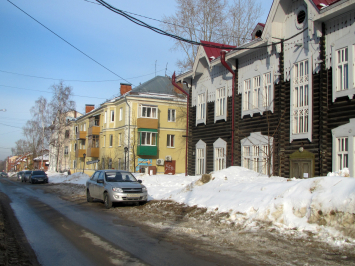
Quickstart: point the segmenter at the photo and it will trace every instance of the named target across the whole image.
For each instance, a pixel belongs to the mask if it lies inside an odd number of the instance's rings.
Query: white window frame
[[[169,134],[167,134],[167,147],[170,148],[175,148],[175,135]],[[171,144],[172,142],[172,146]]]
[[[110,122],[114,122],[115,120],[115,112],[116,111],[112,110],[110,112]]]
[[[290,111],[290,142],[296,139],[309,139],[310,143],[312,140],[312,118],[313,114],[312,112],[313,108],[312,103],[312,61],[308,58],[304,59],[294,63],[292,67],[291,84]]]
[[[107,123],[107,111],[105,111],[104,116],[104,123]]]
[[[86,123],[84,123],[83,126],[83,131],[86,131]]]
[[[227,142],[220,138],[219,138],[213,143],[214,157],[214,171],[218,171],[226,168],[227,152]]]
[[[168,122],[176,122],[176,110],[174,109],[168,109]]]
[[[123,109],[121,106],[119,113],[119,121],[122,121],[123,117]]]
[[[260,105],[261,91],[261,79],[260,75],[253,77],[253,89],[252,93],[253,97],[252,107],[254,107],[251,109],[259,109]]]
[[[248,169],[253,170],[256,172],[267,175],[267,170],[269,155],[269,145],[273,148],[273,137],[269,137],[260,133],[262,132],[255,132],[250,134],[250,136],[245,138],[241,140],[241,166]],[[272,166],[273,164],[271,155],[271,165],[270,167],[272,175]]]
[[[195,155],[196,159],[195,166],[195,171],[196,175],[201,175],[206,173],[206,143],[201,140],[199,140],[196,145]]]
[[[271,103],[271,98],[273,85],[272,80],[272,72],[268,72],[263,74],[263,91],[262,95],[263,99],[262,100],[263,104],[263,108],[268,109]]]
[[[216,89],[215,109],[215,122],[219,120],[227,120],[227,90],[226,86],[221,87]]]
[[[343,156],[347,154],[348,166],[350,176],[355,176],[355,118],[352,118],[348,123],[333,129],[332,130],[332,171],[335,172],[341,170],[342,166],[339,163],[339,155]],[[346,151],[339,147],[339,141],[346,138],[347,140],[348,150]]]
[[[64,155],[68,155],[69,153],[69,148],[70,147],[66,146],[64,148]]]
[[[144,118],[157,119],[158,117],[158,107],[156,106],[145,105],[141,105],[139,106],[138,117],[140,118]],[[150,114],[149,116],[147,115]]]
[[[139,142],[141,146],[153,146],[157,146],[157,132],[144,131],[140,131],[139,133],[140,140]],[[149,139],[149,143],[148,145],[148,141],[145,142],[147,143],[143,143],[143,138],[144,134],[146,137],[145,136],[144,140],[147,140]],[[154,139],[155,143],[154,145],[152,143]]]
[[[206,110],[207,100],[207,96],[206,92],[202,92],[204,93],[199,93],[197,96],[196,116],[196,125],[201,123],[205,123],[206,125]]]
[[[336,77],[336,85],[337,83],[336,90],[337,92],[347,90],[349,89],[349,78],[348,65],[349,61],[348,51],[348,47],[345,47],[337,50],[335,55],[336,63],[336,69],[335,71],[337,72]]]
[[[251,102],[251,78],[244,80],[243,100],[243,110],[246,111],[250,110]]]

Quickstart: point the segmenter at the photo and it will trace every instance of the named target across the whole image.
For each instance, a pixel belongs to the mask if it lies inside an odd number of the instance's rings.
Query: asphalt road
[[[11,200],[11,206],[29,242],[37,257],[38,262],[43,265],[178,265],[224,265],[223,256],[211,254],[200,255],[204,253],[186,249],[183,244],[165,241],[151,235],[131,223],[121,219],[112,213],[102,208],[93,208],[86,204],[80,205],[60,199],[58,196],[43,192],[40,188],[46,184],[32,184],[15,182],[5,178],[0,178],[0,191],[6,194]],[[249,263],[235,260],[233,265],[245,265]]]

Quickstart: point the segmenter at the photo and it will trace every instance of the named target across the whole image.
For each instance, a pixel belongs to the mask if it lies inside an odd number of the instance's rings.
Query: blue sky
[[[10,0],[16,5],[40,22],[82,51],[124,79],[122,80],[85,56],[63,41],[15,7],[10,2],[3,0],[0,4],[0,31],[1,35],[0,50],[0,109],[7,109],[7,112],[0,112],[0,160],[4,160],[7,156],[11,155],[11,147],[15,147],[15,142],[23,137],[21,129],[31,117],[30,110],[36,100],[41,96],[51,100],[50,87],[62,79],[66,85],[72,86],[75,95],[76,109],[80,112],[84,112],[85,104],[93,104],[98,105],[119,92],[120,83],[128,81],[135,85],[145,82],[155,76],[155,64],[157,75],[172,75],[173,71],[177,71],[176,60],[183,55],[175,51],[171,51],[173,40],[137,25],[101,6],[82,0],[53,0],[49,1],[37,0]],[[161,20],[164,15],[174,14],[176,5],[175,0],[164,0],[150,1],[142,0],[128,1],[106,0],[112,5],[122,10]],[[261,1],[265,12],[259,22],[265,22],[273,0]],[[153,26],[160,27],[160,22],[136,17]],[[28,77],[24,75],[43,77],[48,79]],[[81,82],[73,80],[88,81],[92,82]]]

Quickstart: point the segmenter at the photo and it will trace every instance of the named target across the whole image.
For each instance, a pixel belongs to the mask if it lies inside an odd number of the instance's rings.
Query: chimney
[[[86,104],[85,107],[85,114],[86,114],[95,109],[95,105],[93,104]]]
[[[132,90],[132,85],[130,84],[124,83],[120,83],[120,94],[123,95],[128,92]]]
[[[78,117],[77,116],[77,112],[78,111],[74,110],[74,118]]]

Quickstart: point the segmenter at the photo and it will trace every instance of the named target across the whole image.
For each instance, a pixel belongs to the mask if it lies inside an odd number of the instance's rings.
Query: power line
[[[1,70],[0,71],[1,72],[9,74],[24,76],[35,78],[45,79],[52,80],[58,80],[70,82],[107,82],[113,82],[120,81],[123,79],[117,80],[108,80],[94,81],[76,80],[69,80],[54,78],[44,77],[31,75],[18,73]],[[155,72],[153,72],[151,73],[139,76],[128,78],[126,79],[133,79],[140,78],[142,77],[151,75],[155,73]],[[162,69],[158,71],[157,72],[160,72],[164,70],[165,69]]]
[[[120,76],[103,65],[88,55],[72,44],[67,41],[63,38],[47,27],[43,24],[27,13],[19,7],[13,3],[9,0],[6,0],[10,3],[35,21],[42,26],[55,35],[62,40],[75,49],[93,61],[113,74],[123,80],[129,83],[128,81]],[[134,86],[136,85],[131,84]]]
[[[172,23],[160,20],[137,14],[132,12],[126,11],[124,11],[124,12],[137,16],[145,18],[151,20],[166,24],[183,28],[191,30],[199,31],[200,32],[204,32],[203,30],[197,29],[193,27],[188,27],[177,24]],[[252,38],[235,37],[237,36],[219,34],[215,32],[214,33],[214,34],[223,37],[230,37],[236,39],[241,38],[239,39],[250,41],[251,39]],[[84,1],[94,4],[99,5],[101,6],[102,5],[91,1],[85,0]]]
[[[11,148],[10,148],[0,147],[0,149],[13,149]]]
[[[0,124],[2,125],[16,128],[23,129],[19,127],[18,127],[5,124],[1,123]]]
[[[253,50],[267,47],[281,43],[281,41],[279,42],[274,43],[260,46],[256,47],[238,47],[227,45],[218,45],[207,43],[203,43],[187,39],[184,38],[173,34],[171,34],[163,30],[156,27],[151,26],[148,24],[136,18],[129,15],[125,12],[119,9],[114,7],[102,0],[95,0],[98,2],[109,10],[126,18],[132,22],[138,25],[149,29],[159,34],[173,38],[180,41],[188,43],[194,45],[200,45],[206,47],[222,49],[237,50]],[[298,33],[284,40],[285,41],[289,40],[301,34],[309,28],[307,26],[305,29]]]

